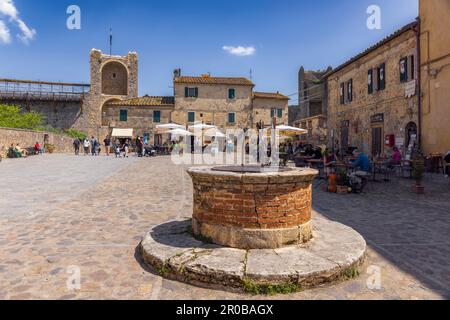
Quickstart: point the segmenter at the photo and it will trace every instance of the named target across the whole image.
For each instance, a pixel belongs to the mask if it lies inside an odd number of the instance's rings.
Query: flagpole
[[[113,39],[112,28],[110,28],[110,56],[112,56],[112,43]]]

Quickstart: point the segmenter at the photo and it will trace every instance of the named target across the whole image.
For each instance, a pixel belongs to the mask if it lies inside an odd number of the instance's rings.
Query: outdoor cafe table
[[[377,174],[380,174],[384,176],[384,179],[382,179],[386,182],[390,181],[390,172],[388,167],[389,163],[388,161],[374,161],[372,164],[373,181],[375,182],[379,182],[380,181],[376,179]]]

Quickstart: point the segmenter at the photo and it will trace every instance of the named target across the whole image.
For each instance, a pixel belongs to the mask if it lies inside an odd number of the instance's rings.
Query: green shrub
[[[30,112],[22,113],[20,107],[16,106],[6,105],[0,105],[0,127],[14,128],[19,129],[23,129],[36,130],[44,125],[45,117],[41,114],[34,112]]]
[[[0,127],[10,128],[17,129],[24,129],[38,131],[43,131],[47,132],[61,135],[65,135],[72,138],[78,138],[83,141],[88,135],[74,129],[70,129],[66,131],[59,129],[53,127],[45,124],[46,119],[44,115],[36,112],[22,112],[21,108],[17,106],[7,105],[0,105]]]
[[[79,131],[74,129],[69,129],[70,130],[66,130],[64,133],[68,136],[75,139],[77,138],[81,140],[82,141],[86,139],[87,135],[82,132]]]

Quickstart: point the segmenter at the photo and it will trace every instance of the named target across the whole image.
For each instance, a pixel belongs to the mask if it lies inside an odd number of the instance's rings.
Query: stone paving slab
[[[357,270],[363,262],[366,250],[366,241],[356,232],[350,228],[323,218],[316,214],[313,222],[316,237],[308,244],[301,246],[294,246],[273,250],[245,250],[228,248],[217,246],[209,246],[194,239],[189,232],[190,221],[170,222],[153,228],[144,238],[140,247],[144,262],[157,271],[163,276],[189,283],[201,283],[236,288],[242,288],[247,281],[257,285],[268,285],[277,286],[291,283],[300,284],[302,288],[309,288],[340,280],[348,270]]]
[[[426,195],[418,196],[411,193],[412,180],[396,179],[389,183],[370,183],[366,194],[341,196],[323,192],[318,188],[314,190],[314,207],[319,215],[351,227],[361,234],[368,243],[366,260],[359,278],[288,295],[256,296],[210,288],[199,287],[163,278],[145,268],[136,251],[137,246],[151,226],[192,217],[192,184],[185,167],[176,166],[166,157],[147,159],[124,159],[80,157],[47,154],[44,158],[35,157],[9,161],[4,159],[0,164],[0,299],[123,299],[152,300],[180,299],[184,300],[223,299],[245,300],[252,299],[310,300],[323,299],[450,299],[450,180],[435,176],[425,178]],[[70,266],[79,266],[81,273],[81,290],[69,290],[66,283],[71,274],[67,272]],[[374,277],[374,270],[380,273],[380,288],[369,288],[367,282]],[[9,210],[11,204],[17,202],[18,210]],[[54,176],[52,184],[45,179],[47,175]]]

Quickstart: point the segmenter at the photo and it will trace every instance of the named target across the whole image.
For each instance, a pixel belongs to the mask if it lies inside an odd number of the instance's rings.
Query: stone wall
[[[18,144],[23,148],[34,147],[35,143],[38,142],[42,145],[44,145],[44,142],[51,144],[55,146],[55,153],[69,153],[73,152],[73,139],[69,137],[54,134],[50,133],[16,129],[0,128],[0,156],[5,157],[8,149],[11,144],[17,145]]]
[[[56,128],[63,129],[69,129],[73,127],[77,121],[80,116],[81,112],[81,102],[46,101],[33,101],[15,100],[5,102],[5,104],[18,106],[25,112],[29,112],[33,111],[45,115],[45,124],[49,125]]]
[[[336,148],[341,148],[341,141],[343,129],[348,127],[348,146],[356,147],[372,156],[372,128],[379,126],[382,130],[382,153],[390,154],[391,150],[383,144],[385,135],[394,135],[398,142],[404,141],[403,145],[398,145],[405,155],[406,151],[406,129],[409,123],[418,123],[418,99],[416,94],[410,98],[405,98],[406,84],[400,82],[400,59],[414,55],[415,59],[415,66],[417,66],[416,38],[413,29],[402,33],[371,52],[334,73],[328,77],[328,144]],[[386,86],[384,90],[377,91],[375,86],[372,94],[368,94],[368,70],[377,68],[385,62],[385,72]],[[353,100],[341,105],[340,96],[340,85],[352,79],[353,83]],[[378,115],[384,115],[378,119],[375,123],[374,118]]]

